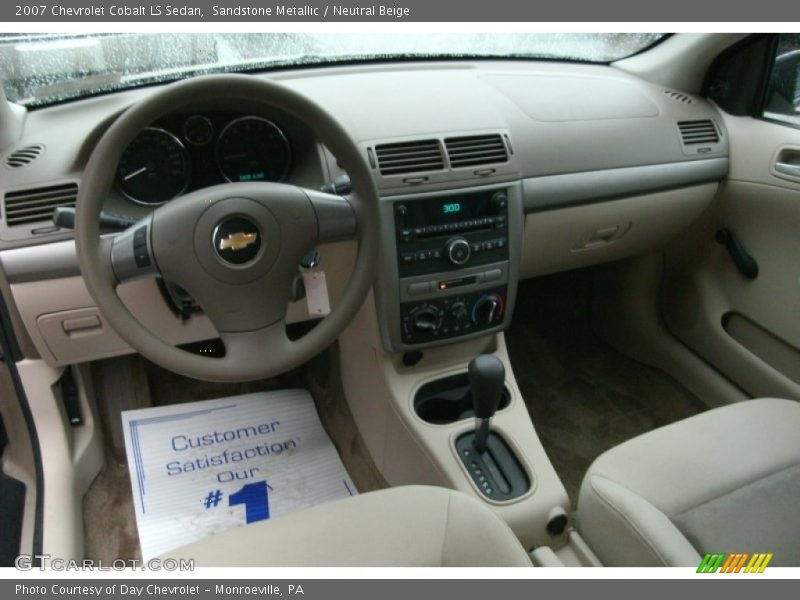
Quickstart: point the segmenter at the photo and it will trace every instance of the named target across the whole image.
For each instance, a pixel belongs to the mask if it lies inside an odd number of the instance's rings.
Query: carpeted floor
[[[588,269],[524,281],[520,283],[514,318],[506,337],[512,365],[534,425],[574,505],[583,476],[594,459],[606,450],[624,441],[655,428],[693,415],[705,410],[704,405],[668,375],[622,355],[592,333],[590,313],[591,279]]]
[[[137,356],[102,361],[94,364],[94,382],[108,447],[105,467],[93,483],[84,498],[85,557],[111,561],[117,558],[141,559],[129,476],[121,433],[119,411],[136,406],[156,406],[280,389],[307,388],[313,397],[324,428],[332,440],[357,489],[362,493],[387,487],[386,483],[371,460],[346,403],[339,374],[338,347],[333,346],[302,367],[272,379],[246,383],[222,384],[203,382],[186,378],[165,370]],[[128,391],[128,398],[120,401],[120,397],[125,395],[119,386]],[[114,395],[114,402],[103,396]]]

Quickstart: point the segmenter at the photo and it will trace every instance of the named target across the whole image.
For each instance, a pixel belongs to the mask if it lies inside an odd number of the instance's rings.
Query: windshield
[[[659,41],[664,35],[651,33],[619,34],[610,33],[570,34],[517,33],[471,34],[306,34],[284,33],[208,34],[204,33],[166,34],[131,33],[125,34],[69,35],[48,34],[28,35],[0,34],[0,78],[9,100],[29,106],[37,106],[107,91],[170,80],[198,73],[255,70],[288,66],[374,60],[470,57],[485,58],[526,58],[608,62],[634,54]]]

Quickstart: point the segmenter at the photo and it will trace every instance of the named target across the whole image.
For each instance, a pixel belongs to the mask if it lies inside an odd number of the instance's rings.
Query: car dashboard
[[[363,151],[381,196],[382,232],[381,268],[373,291],[381,345],[388,352],[405,352],[484,335],[507,328],[513,313],[517,282],[522,278],[619,259],[657,248],[687,226],[707,207],[728,167],[728,140],[716,108],[700,97],[660,87],[611,66],[551,62],[486,60],[482,61],[409,62],[307,69],[255,75],[274,79],[319,103],[335,116]],[[82,284],[71,232],[52,225],[51,214],[57,206],[75,206],[84,166],[97,140],[121,112],[152,92],[146,87],[38,109],[28,114],[22,140],[3,157],[3,218],[0,224],[0,259],[25,353],[61,366],[131,351],[106,325]],[[347,173],[298,115],[275,110],[254,100],[196,106],[163,116],[141,132],[123,154],[104,210],[135,220],[184,193],[230,181],[281,182],[316,189]],[[125,294],[137,317],[176,344],[214,338],[214,329],[200,313],[188,320],[170,308],[151,282],[133,282]],[[352,242],[320,248],[333,302],[346,282],[353,256]],[[288,308],[290,322],[310,319],[301,301]],[[22,166],[12,166],[14,156],[36,155]],[[94,324],[86,332],[68,329],[74,322]]]

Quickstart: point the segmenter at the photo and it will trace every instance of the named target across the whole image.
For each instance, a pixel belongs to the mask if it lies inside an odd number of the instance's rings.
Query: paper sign
[[[330,312],[330,305],[325,273],[320,270],[314,270],[303,273],[303,277],[307,300],[308,309],[309,315],[327,316]]]
[[[300,509],[354,495],[356,491],[332,443],[323,429],[311,397],[306,390],[287,390],[123,412],[122,417],[142,555],[147,560],[184,545],[230,528],[255,523]]]

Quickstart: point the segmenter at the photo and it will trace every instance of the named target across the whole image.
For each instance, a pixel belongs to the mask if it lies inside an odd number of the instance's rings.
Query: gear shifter
[[[468,376],[476,424],[475,430],[462,433],[455,441],[455,448],[466,471],[475,486],[484,497],[500,501],[510,500],[518,497],[531,489],[531,480],[522,464],[503,437],[501,432],[491,431],[491,420],[499,408],[506,393],[504,363],[494,355],[485,354],[478,356],[471,360],[468,366]]]
[[[505,379],[505,368],[501,360],[494,355],[484,354],[476,357],[471,360],[468,367],[468,372],[475,417],[476,421],[476,429],[474,439],[474,446],[476,451],[481,454],[485,453],[491,427],[491,420],[499,407],[504,389]]]

